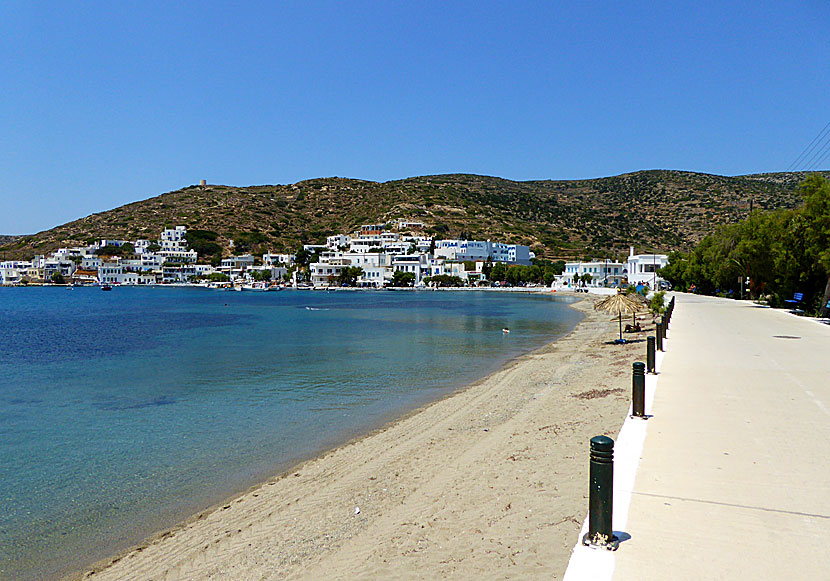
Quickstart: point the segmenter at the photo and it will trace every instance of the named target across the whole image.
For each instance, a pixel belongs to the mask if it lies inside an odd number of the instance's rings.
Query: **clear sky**
[[[518,180],[588,178],[654,168],[688,170],[728,175],[785,170],[830,120],[830,46],[827,35],[830,7],[828,1],[610,2],[312,2],[119,2],[4,0],[0,10],[0,234],[30,233],[198,182],[237,185],[289,183],[315,177],[342,176],[382,181],[436,173],[478,173]]]

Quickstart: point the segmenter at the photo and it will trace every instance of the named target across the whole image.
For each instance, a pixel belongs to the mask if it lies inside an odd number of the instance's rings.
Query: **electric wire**
[[[815,169],[821,169],[821,164],[823,164],[826,158],[827,159],[829,155],[830,157],[830,147],[828,147],[825,152],[815,163]]]
[[[796,169],[801,161],[811,154],[817,142],[823,139],[824,135],[830,127],[830,121],[825,126],[806,148],[799,155],[790,165],[786,171],[792,171]]]
[[[830,151],[830,140],[827,140],[827,142],[821,145],[816,151],[816,152],[805,165],[804,169],[808,170],[816,167],[816,161],[822,157],[828,151]]]

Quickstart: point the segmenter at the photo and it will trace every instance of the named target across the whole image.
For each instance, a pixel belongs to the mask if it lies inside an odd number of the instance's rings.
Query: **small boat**
[[[101,286],[101,290],[104,291],[110,291],[112,290],[112,286],[108,284],[105,284]]]
[[[509,328],[506,328],[506,327],[502,329],[502,332],[505,334],[511,333],[510,332]]]
[[[249,284],[243,284],[240,288],[240,290],[249,291],[256,291],[263,292],[269,290],[264,282],[254,282]]]

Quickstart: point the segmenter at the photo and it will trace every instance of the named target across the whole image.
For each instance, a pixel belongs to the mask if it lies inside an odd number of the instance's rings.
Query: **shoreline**
[[[344,444],[305,461],[146,539],[140,544],[69,575],[67,579],[192,578],[260,578],[265,570],[280,577],[303,578],[326,561],[348,559],[352,555],[390,550],[390,543],[378,545],[378,539],[394,538],[400,524],[385,522],[402,516],[401,509],[421,494],[422,482],[440,483],[448,460],[484,453],[484,465],[488,465],[487,443],[495,439],[495,431],[518,428],[518,414],[528,414],[540,399],[561,399],[574,419],[539,427],[536,431],[565,444],[568,470],[552,472],[563,477],[568,485],[567,501],[554,502],[565,515],[554,524],[559,548],[553,569],[543,573],[548,576],[564,574],[573,541],[588,507],[584,500],[585,478],[574,478],[581,473],[587,474],[587,442],[596,430],[616,435],[628,409],[624,368],[642,349],[638,343],[622,346],[602,345],[615,331],[614,319],[592,312],[590,300],[570,305],[587,315],[571,332],[532,352],[513,359],[489,375]],[[346,578],[363,575],[405,575],[412,567],[366,571],[353,563],[335,568]],[[458,508],[477,513],[478,502],[465,493],[458,500]],[[442,565],[434,563],[418,570],[441,575],[454,574]],[[500,447],[512,440],[522,443],[518,431],[497,439]],[[480,400],[489,402],[477,417],[468,407]],[[477,571],[492,571],[491,559],[466,559],[470,563],[489,563]],[[575,438],[570,427],[583,424],[592,428]],[[599,409],[598,417],[592,420],[579,417],[591,409]],[[449,537],[460,541],[468,531],[462,527]],[[471,484],[478,488],[483,482],[465,482],[456,493],[462,493]],[[599,354],[583,348],[586,342],[605,351]],[[562,375],[552,384],[539,374]],[[511,389],[515,380],[525,384],[522,389]],[[510,455],[509,464],[520,463],[515,454]],[[385,531],[372,541],[374,529]],[[580,378],[593,384],[582,389]],[[474,430],[466,424],[488,425]],[[421,555],[420,548],[404,555]],[[512,567],[509,575],[524,574]],[[611,364],[598,370],[600,361]],[[538,503],[530,497],[528,507]],[[434,503],[437,497],[422,499]]]

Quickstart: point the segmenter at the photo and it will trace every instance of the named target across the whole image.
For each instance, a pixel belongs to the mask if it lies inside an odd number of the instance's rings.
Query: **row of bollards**
[[[613,503],[613,455],[614,441],[606,436],[596,436],[590,440],[589,501],[589,525],[588,532],[582,539],[583,545],[601,547],[611,550],[617,550],[620,541],[613,533],[612,525]],[[657,323],[655,335],[647,337],[646,363],[638,362],[633,363],[632,380],[632,417],[647,419],[645,412],[645,372],[656,373],[656,350],[664,351],[663,344],[675,305],[675,300],[673,296],[664,315]]]

